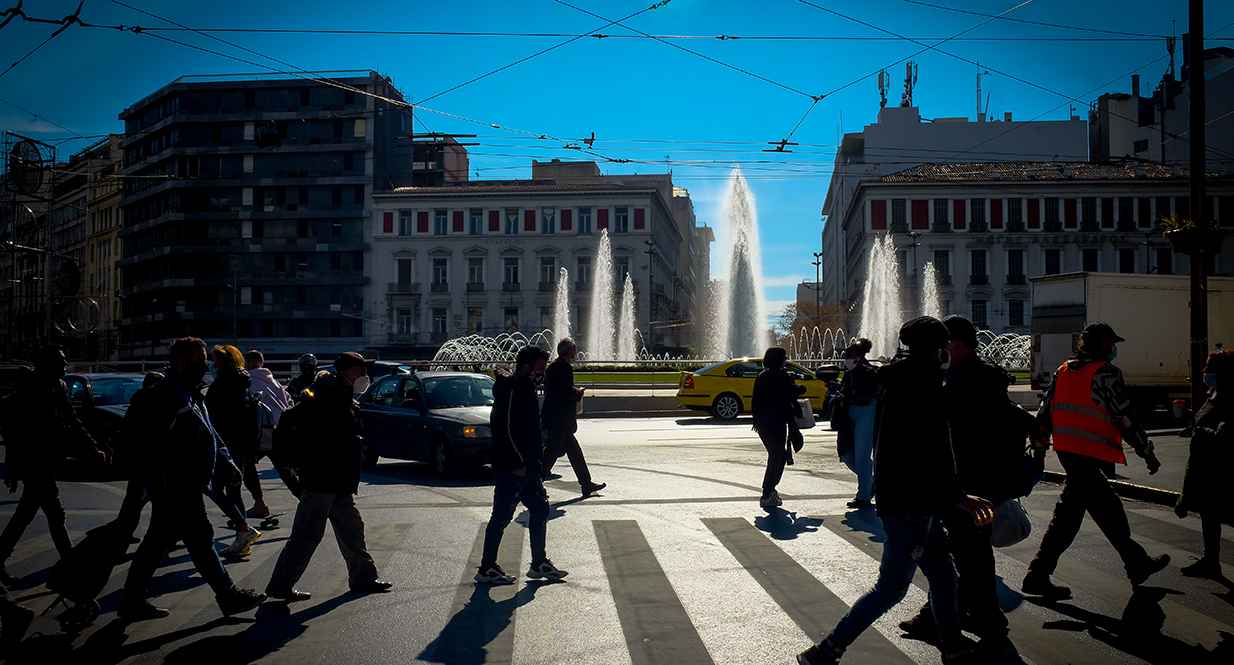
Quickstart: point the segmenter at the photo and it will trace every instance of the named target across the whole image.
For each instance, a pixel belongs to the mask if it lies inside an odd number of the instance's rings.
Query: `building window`
[[[505,308],[504,315],[505,331],[508,333],[513,333],[519,331],[519,313],[517,308]]]
[[[1023,199],[1019,198],[1007,198],[1008,231],[1019,232],[1024,231],[1023,206]]]
[[[1148,139],[1143,139],[1141,140],[1133,140],[1133,152],[1138,153],[1144,152],[1148,150]]]
[[[1082,197],[1081,202],[1081,231],[1096,231],[1098,227],[1097,216],[1097,205],[1095,197]]]
[[[394,332],[397,334],[409,334],[413,332],[413,317],[411,308],[400,308],[395,311],[395,328]]]
[[[433,264],[432,283],[439,285],[448,285],[448,260],[444,258],[433,258]]]
[[[951,230],[949,215],[949,199],[933,199],[933,206],[934,213],[933,224],[933,228],[934,232],[946,232]]]
[[[937,277],[940,284],[945,285],[950,284],[951,280],[950,259],[950,252],[947,250],[934,250],[934,265]]]
[[[583,285],[590,284],[592,280],[592,264],[591,257],[579,257],[577,261],[577,280],[578,284]]]
[[[987,310],[987,300],[972,300],[972,322],[975,327],[979,329],[988,329]]]
[[[982,198],[974,198],[970,200],[970,230],[979,232],[988,230],[986,219],[986,199]]]
[[[398,234],[401,236],[408,236],[412,235],[414,227],[414,211],[410,210],[399,210],[399,229]]]
[[[1173,274],[1172,265],[1172,260],[1173,250],[1168,247],[1161,247],[1156,249],[1156,269],[1158,274],[1165,275]]]
[[[1016,249],[1011,249],[1007,251],[1008,269],[1008,284],[1025,284],[1024,259],[1024,250]]]
[[[519,258],[515,257],[508,257],[504,259],[503,283],[508,284],[516,284],[520,283],[519,262]]]
[[[434,214],[434,235],[442,236],[447,234],[448,230],[448,211],[443,209],[437,209]]]
[[[1149,228],[1153,219],[1151,209],[1152,203],[1152,199],[1148,197],[1142,197],[1137,200],[1138,216],[1137,224],[1139,228]]]
[[[629,257],[614,257],[613,261],[616,284],[620,287],[624,282],[625,277],[629,274]]]
[[[971,283],[979,285],[988,284],[987,261],[987,250],[972,250],[970,254],[971,262]]]
[[[1156,197],[1156,209],[1155,220],[1160,220],[1168,217],[1171,213],[1171,198],[1167,196]]]
[[[543,329],[553,328],[554,308],[549,306],[540,306],[540,313],[541,317],[540,322],[540,327]]]
[[[539,280],[541,284],[555,284],[557,280],[557,273],[556,258],[552,257],[541,257],[540,262],[540,278]]]
[[[396,260],[396,267],[397,283],[401,285],[409,285],[413,282],[414,266],[414,260],[407,258],[401,258]]]
[[[484,233],[483,222],[483,209],[473,208],[469,212],[469,234],[474,235],[480,235]]]
[[[556,211],[552,208],[544,208],[541,212],[541,233],[546,234],[552,234],[556,232]]]
[[[1045,275],[1061,274],[1062,270],[1062,258],[1060,249],[1045,249]]]
[[[627,233],[629,230],[629,215],[627,206],[615,207],[614,222],[614,233]]]
[[[1082,250],[1082,270],[1088,272],[1095,272],[1099,271],[1099,250],[1092,248],[1086,248]]]
[[[1135,273],[1135,261],[1136,249],[1124,248],[1119,249],[1119,273],[1130,274]]]
[[[590,234],[592,226],[592,211],[590,207],[578,207],[578,234]]]
[[[485,281],[484,276],[484,258],[473,257],[468,259],[468,284],[483,285]]]
[[[1117,228],[1121,231],[1132,231],[1135,227],[1134,213],[1135,201],[1132,197],[1120,197],[1118,200],[1118,213]]]
[[[506,208],[505,213],[505,234],[517,234],[519,226],[519,208]]]
[[[448,333],[448,327],[447,310],[443,308],[436,308],[432,310],[432,331],[434,334],[443,335]]]
[[[1048,232],[1057,232],[1062,230],[1060,218],[1060,199],[1056,197],[1047,197],[1045,200],[1045,219],[1044,230]]]
[[[906,199],[891,199],[891,225],[890,230],[894,233],[904,233],[908,231],[907,222]]]
[[[1009,326],[1018,327],[1024,326],[1024,300],[1010,300],[1008,303],[1008,322]]]
[[[470,333],[479,334],[483,332],[483,310],[479,307],[470,307],[468,310],[468,318],[467,329]]]

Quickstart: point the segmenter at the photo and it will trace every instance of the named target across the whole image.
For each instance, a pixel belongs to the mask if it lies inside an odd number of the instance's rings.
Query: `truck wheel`
[[[736,419],[741,412],[741,402],[737,395],[730,393],[725,393],[718,396],[713,403],[712,413],[715,418],[723,420],[731,420]]]

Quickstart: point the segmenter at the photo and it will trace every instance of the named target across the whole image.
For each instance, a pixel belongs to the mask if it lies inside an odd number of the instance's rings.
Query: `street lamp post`
[[[822,252],[815,252],[813,255],[815,259],[812,263],[816,268],[816,280],[814,284],[814,288],[816,295],[816,306],[814,316],[816,326],[821,325],[821,290],[820,286],[821,276]]]
[[[655,316],[655,299],[653,279],[653,273],[654,257],[658,252],[655,239],[654,238],[643,241],[648,248],[645,252],[648,256],[648,288],[649,308],[648,335],[652,342],[654,348],[655,341],[653,328]]]

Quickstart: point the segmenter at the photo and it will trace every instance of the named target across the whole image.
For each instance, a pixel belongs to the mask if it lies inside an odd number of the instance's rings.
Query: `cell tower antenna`
[[[878,79],[878,84],[880,95],[880,109],[885,108],[887,101],[888,79],[886,71],[884,70],[879,72]]]
[[[913,107],[913,100],[912,96],[914,87],[917,81],[917,63],[910,61],[906,63],[906,76],[904,84],[904,91],[902,98],[901,107]]]
[[[988,70],[982,72],[979,62],[977,64],[978,70],[976,80],[977,110],[977,116],[979,122],[981,120],[983,112],[982,109],[982,100],[981,77],[990,75]]]

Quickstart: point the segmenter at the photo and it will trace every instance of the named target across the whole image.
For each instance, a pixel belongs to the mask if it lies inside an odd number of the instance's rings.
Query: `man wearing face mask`
[[[36,352],[34,369],[4,402],[3,422],[6,451],[5,483],[11,493],[15,493],[20,479],[24,487],[17,507],[0,537],[0,580],[12,586],[19,581],[4,570],[4,565],[27,527],[41,508],[47,520],[51,538],[60,556],[65,556],[72,546],[66,527],[66,519],[55,478],[56,470],[68,454],[105,463],[107,455],[99,450],[75,413],[64,380],[68,364],[63,353],[58,347],[49,347]]]
[[[312,400],[304,450],[298,452],[301,494],[289,540],[280,555],[266,591],[270,598],[291,602],[309,599],[311,594],[293,588],[308,566],[316,548],[324,536],[327,522],[332,526],[341,552],[347,564],[350,590],[364,593],[387,592],[393,584],[379,579],[375,562],[366,547],[363,520],[355,504],[354,496],[358,491],[362,457],[360,438],[361,423],[354,395],[357,384],[367,379],[367,369],[376,362],[355,352],[345,352],[334,361],[335,372],[319,377],[305,393],[305,399]]]
[[[1169,554],[1152,557],[1132,538],[1123,504],[1106,479],[1113,475],[1114,463],[1127,464],[1121,442],[1125,439],[1144,460],[1151,476],[1161,466],[1128,398],[1121,371],[1111,363],[1117,355],[1117,343],[1124,341],[1107,323],[1094,323],[1082,330],[1078,352],[1058,369],[1037,415],[1039,430],[1033,441],[1036,463],[1042,467],[1050,433],[1053,437],[1053,447],[1066,473],[1064,488],[1037,553],[1023,581],[1022,592],[1054,600],[1071,598],[1069,587],[1055,585],[1049,580],[1061,557],[1077,535],[1086,511],[1120,555],[1131,583],[1138,586],[1170,563]]]

